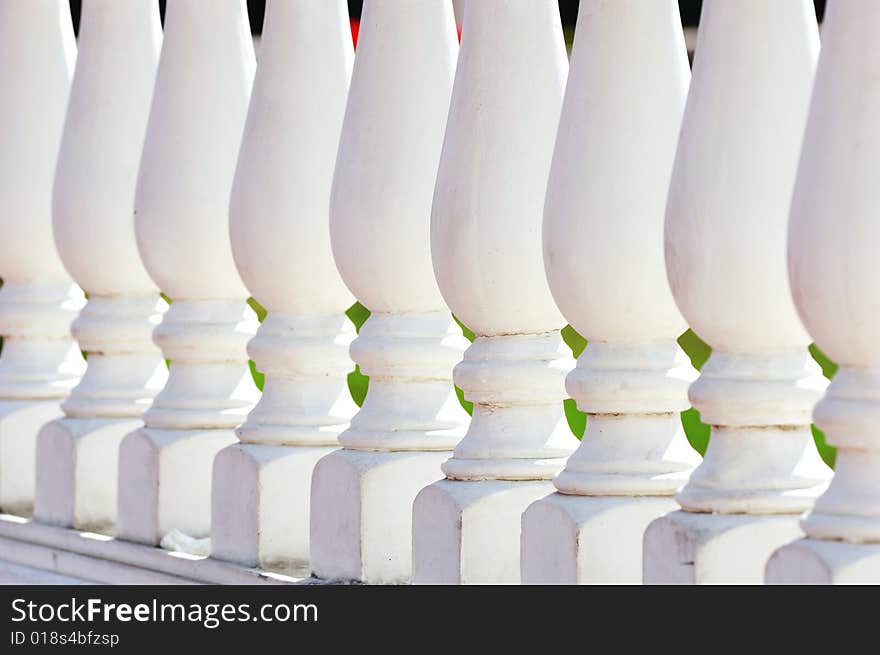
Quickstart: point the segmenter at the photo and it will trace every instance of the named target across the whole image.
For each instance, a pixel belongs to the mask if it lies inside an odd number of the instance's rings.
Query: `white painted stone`
[[[333,252],[341,277],[358,300],[372,312],[351,346],[351,357],[371,380],[365,402],[339,440],[345,449],[329,455],[317,465],[312,479],[311,524],[312,570],[317,577],[381,583],[409,581],[411,569],[411,504],[420,488],[442,477],[439,465],[462,436],[468,417],[456,399],[450,375],[467,344],[440,295],[431,265],[429,220],[458,47],[451,0],[368,0],[364,3],[358,46],[337,159],[331,198],[330,227]]]
[[[454,12],[455,17],[458,24],[460,25],[463,17],[466,0],[452,0]]]
[[[35,2],[0,2],[0,195],[3,199],[3,210],[0,214],[0,274],[0,335],[3,339],[0,361],[0,511],[29,515],[33,510],[35,491],[34,471],[37,433],[44,423],[61,415],[59,402],[77,382],[85,364],[69,333],[69,325],[84,301],[81,291],[72,283],[53,245],[51,208],[52,184],[76,53],[69,6],[65,0],[42,0]]]
[[[877,584],[880,567],[880,543],[855,544],[846,542],[814,539],[801,539],[776,550],[770,558],[766,566],[764,578],[764,584],[812,584],[838,584],[842,585]]]
[[[177,0],[167,6],[164,37],[135,194],[135,227],[138,250],[151,279],[174,301],[152,337],[171,364],[168,381],[143,416],[145,427],[126,436],[120,448],[118,536],[155,545],[167,531],[176,528],[198,539],[209,535],[212,463],[217,451],[236,441],[234,432],[259,396],[247,366],[246,344],[256,330],[256,317],[245,303],[248,293],[236,271],[229,240],[229,198],[255,67],[254,56],[245,3],[241,0],[215,0],[209,6],[198,0]]]
[[[724,519],[710,513],[738,515],[736,536],[756,547],[714,552],[726,554],[705,562],[695,561],[693,581],[738,581],[763,568],[774,533],[772,521],[752,518],[770,514],[794,517],[810,507],[831,476],[815,449],[810,429],[810,411],[827,383],[807,351],[810,339],[800,323],[791,296],[785,262],[789,207],[819,46],[814,6],[807,0],[768,3],[754,0],[733,4],[715,0],[704,3],[697,52],[669,196],[665,230],[666,260],[669,280],[679,308],[695,332],[714,349],[689,391],[690,400],[713,430],[705,458],[676,497],[682,508],[696,515],[672,519],[686,543],[701,541],[700,534]],[[648,528],[645,544],[645,580],[654,580],[681,559],[662,537],[664,530]],[[779,546],[788,537],[785,531],[778,532]],[[696,559],[711,551],[694,549]]]
[[[312,473],[318,461],[334,449],[326,447],[288,446],[242,443],[229,446],[218,454],[214,462],[212,501],[212,557],[302,577],[309,576],[309,504]]]
[[[413,525],[413,581],[419,584],[515,584],[520,580],[520,519],[524,508],[545,495],[551,487],[546,481],[520,481],[516,483],[489,479],[464,483],[449,479],[439,481],[422,490],[415,503]],[[489,556],[487,549],[493,549]]]
[[[533,505],[523,516],[521,569],[524,583],[637,583],[642,580],[642,532],[650,520],[676,507],[670,496],[680,487],[699,458],[686,441],[678,413],[688,408],[687,387],[697,374],[675,340],[686,327],[666,282],[662,234],[666,199],[690,74],[677,3],[673,0],[649,3],[624,0],[615,3],[583,2],[581,8],[544,211],[544,259],[549,285],[565,318],[589,343],[566,382],[566,389],[588,415],[585,437],[554,483],[559,492]]]
[[[42,426],[58,417],[61,412],[57,401],[12,400],[0,400],[0,498],[3,502],[0,508],[5,513],[27,516],[33,513],[36,482],[35,474],[37,449],[37,436]]]
[[[414,582],[450,583],[469,582],[518,583],[520,515],[531,502],[553,490],[550,481],[577,445],[563,414],[564,378],[573,363],[558,331],[565,323],[555,306],[544,275],[540,236],[543,203],[567,71],[567,60],[557,2],[550,0],[522,3],[489,0],[465,4],[462,44],[433,205],[431,238],[434,269],[441,291],[457,317],[477,335],[454,372],[454,380],[475,407],[468,433],[442,468],[448,479],[423,490],[414,502]]]
[[[646,528],[656,518],[676,509],[677,505],[671,497],[656,496],[630,497],[568,495],[561,493],[554,493],[531,504],[522,516],[521,569],[522,584],[640,584],[642,580],[643,554],[643,539]]]
[[[211,478],[214,458],[222,449],[235,441],[233,430],[208,429],[179,430],[146,428],[133,431],[122,440],[119,453],[119,472],[117,536],[126,540],[147,544],[158,544],[164,535],[174,529],[197,538],[209,535],[211,508]]]
[[[241,585],[309,583],[313,582],[220,561],[204,556],[123,541],[104,535],[51,526],[20,517],[0,514],[0,579],[8,572],[8,564],[18,568],[27,567],[31,573],[19,582],[23,584],[42,583],[38,571],[48,571],[93,583],[112,584],[234,584]],[[163,540],[176,548],[198,549],[202,543],[173,530]]]
[[[77,418],[61,418],[45,424],[40,431],[37,443],[36,470],[36,495],[35,518],[44,523],[102,533],[112,534],[115,528],[117,508],[117,477],[120,444],[125,435],[143,425],[139,419]]]
[[[412,504],[417,493],[429,483],[441,477],[440,466],[449,456],[449,452],[401,451],[362,451],[343,449],[326,456],[316,465],[313,479],[311,524],[312,546],[312,569],[316,577],[337,581],[364,581],[373,584],[404,584],[410,581],[413,543]],[[318,513],[317,508],[331,508]]]
[[[353,49],[347,7],[344,0],[317,3],[310,0],[273,0],[267,4],[262,49],[232,192],[230,219],[233,252],[240,275],[253,295],[269,312],[248,349],[258,368],[265,374],[264,395],[236,433],[242,442],[221,452],[215,463],[212,509],[212,556],[247,565],[309,574],[309,499],[312,470],[318,460],[338,446],[338,436],[357,409],[348,392],[347,375],[353,367],[347,351],[355,330],[343,313],[354,301],[336,270],[331,250],[328,216],[331,185],[353,61]]]
[[[158,6],[150,0],[121,3],[110,0],[86,0],[82,9],[76,66],[54,184],[53,217],[55,241],[65,267],[90,298],[71,330],[89,359],[85,375],[61,406],[66,416],[43,427],[38,437],[37,482],[35,514],[39,521],[95,531],[112,532],[116,520],[118,451],[123,436],[140,426],[138,418],[167,378],[167,369],[150,335],[166,305],[139,260],[134,230],[134,192],[161,41]]]
[[[814,408],[814,422],[838,450],[833,481],[801,524],[809,540],[779,550],[768,567],[768,580],[775,577],[796,582],[880,582],[880,563],[876,546],[880,540],[880,439],[877,435],[880,353],[875,340],[880,323],[880,309],[872,300],[877,293],[876,266],[880,234],[877,217],[878,188],[871,176],[880,163],[877,109],[880,104],[880,85],[874,73],[880,63],[880,45],[875,41],[880,24],[880,7],[867,3],[839,2],[829,5],[823,35],[823,45],[796,184],[790,222],[788,262],[794,299],[803,322],[819,347],[840,366],[823,399]],[[823,544],[816,540],[841,540],[847,544]]]
[[[800,535],[798,516],[789,514],[701,514],[684,511],[675,511],[652,522],[646,529],[643,580],[644,584],[763,584],[765,564],[775,549]]]

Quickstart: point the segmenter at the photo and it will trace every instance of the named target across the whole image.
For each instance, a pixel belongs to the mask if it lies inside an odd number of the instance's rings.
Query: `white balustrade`
[[[62,405],[65,416],[44,426],[38,438],[36,516],[41,522],[111,533],[116,521],[118,450],[122,438],[141,424],[139,417],[163,383],[168,372],[160,352],[151,341],[152,330],[166,305],[139,260],[134,229],[134,192],[162,36],[157,3],[152,0],[85,0],[82,6],[77,60],[54,186],[53,216],[56,245],[68,272],[89,295],[89,301],[73,325],[73,334],[88,357],[88,367],[82,380]]]
[[[156,0],[83,0],[78,54],[68,0],[0,0],[0,484],[0,578],[39,568],[33,579],[148,582],[294,580],[257,571],[370,583],[880,583],[880,442],[875,434],[880,392],[880,307],[875,306],[880,190],[871,175],[880,165],[880,5],[854,0],[829,1],[820,45],[813,0],[704,0],[692,78],[676,0],[581,0],[570,74],[557,0],[365,0],[355,57],[346,0],[268,0],[258,70],[245,0],[168,1],[164,37]],[[712,431],[703,461],[686,441],[679,414],[693,404]],[[713,348],[699,376],[676,341],[687,325]],[[571,433],[562,404],[567,392],[589,419],[581,445]],[[838,450],[834,478],[813,445],[811,418]],[[841,366],[829,387],[808,350],[811,340]],[[575,364],[559,331],[567,320],[589,343]],[[348,388],[354,362],[370,382],[360,409]],[[355,299],[372,312],[357,334],[344,313]],[[178,557],[152,548],[159,544],[212,557]],[[247,302],[250,294],[268,310],[261,327]],[[82,539],[73,529],[114,534],[118,539]],[[253,382],[252,367],[265,374],[262,397]],[[469,419],[452,382],[474,406]]]
[[[344,448],[324,457],[314,469],[311,494],[311,552],[313,573],[322,578],[360,580],[373,583],[408,582],[411,569],[411,516],[413,499],[421,488],[442,477],[440,466],[463,435],[467,417],[454,392],[451,374],[467,343],[442,300],[431,266],[430,225],[431,203],[449,104],[458,44],[451,0],[365,0],[357,50],[331,195],[330,226],[333,251],[338,268],[349,290],[372,312],[351,347],[351,356],[371,379],[365,402],[339,439]]]
[[[828,4],[822,33],[823,43],[792,207],[789,231],[789,269],[795,302],[806,327],[820,348],[841,366],[814,412],[815,424],[826,432],[827,440],[838,448],[833,481],[801,524],[807,538],[777,550],[766,567],[766,582],[791,583],[880,584],[880,442],[877,435],[878,408],[880,309],[872,299],[877,295],[877,258],[880,247],[880,223],[877,216],[880,190],[872,176],[880,164],[880,80],[874,73],[880,65],[880,4],[838,0]]]
[[[343,313],[354,301],[337,272],[332,255],[328,220],[331,184],[353,60],[353,45],[345,0],[270,0],[267,6],[258,67],[232,194],[230,218],[233,251],[239,272],[256,299],[269,311],[248,351],[265,377],[263,397],[237,432],[242,443],[226,447],[215,460],[212,513],[212,556],[251,565],[309,574],[309,510],[311,473],[318,460],[339,446],[338,437],[357,408],[348,391],[347,376],[353,367],[347,351],[355,330]]]
[[[462,42],[433,207],[431,237],[434,270],[443,295],[457,317],[477,335],[455,370],[454,380],[475,407],[468,432],[442,470],[448,478],[429,486],[418,495],[413,508],[413,580],[418,583],[518,582],[520,577],[520,518],[527,505],[554,490],[550,481],[577,445],[563,414],[564,378],[573,363],[559,331],[565,322],[554,304],[544,274],[541,243],[542,210],[565,83],[567,60],[558,6],[555,0],[520,2],[485,0],[465,3]]]
[[[52,232],[52,185],[76,53],[68,0],[0,1],[0,196],[4,201],[0,219],[0,334],[3,340],[0,361],[0,512],[29,515],[34,507],[37,433],[45,423],[62,415],[59,403],[78,381],[86,364],[70,335],[70,324],[85,301],[81,290],[73,284],[55,249]]]
[[[690,74],[677,1],[673,0],[621,0],[611,3],[585,0],[580,4],[579,19],[544,212],[544,260],[549,283],[561,312],[589,343],[566,381],[567,390],[589,417],[583,441],[554,482],[558,492],[532,504],[523,516],[522,575],[524,583],[641,583],[643,533],[650,521],[677,508],[672,497],[699,459],[684,435],[679,413],[688,408],[687,387],[697,374],[675,340],[687,327],[675,304],[665,276],[663,230],[666,200]]]
[[[683,509],[652,522],[645,535],[644,582],[649,583],[761,582],[765,563],[774,549],[798,535],[797,515],[809,508],[831,474],[814,447],[810,426],[811,410],[827,382],[806,349],[810,341],[798,318],[791,295],[785,261],[789,209],[819,47],[815,10],[810,0],[783,0],[778,2],[710,0],[704,3],[691,83],[668,201],[665,236],[668,277],[678,305],[693,330],[714,349],[689,391],[690,400],[713,430],[705,458],[676,498]]]
[[[154,544],[174,528],[196,538],[209,535],[212,463],[217,452],[236,441],[234,429],[241,423],[258,395],[247,364],[246,344],[256,330],[256,316],[244,301],[249,296],[237,273],[230,246],[228,216],[230,192],[256,63],[244,0],[176,0],[167,4],[164,37],[135,196],[135,227],[139,252],[150,277],[173,302],[152,337],[171,363],[168,381],[143,416],[145,427],[124,438],[119,455],[119,514],[116,533],[124,539]]]

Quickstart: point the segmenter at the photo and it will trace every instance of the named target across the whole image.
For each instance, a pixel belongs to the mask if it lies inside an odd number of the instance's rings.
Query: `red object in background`
[[[350,24],[352,35],[353,42],[355,49],[357,46],[359,31],[359,20],[355,19],[350,19]],[[457,30],[459,42],[461,40],[461,36],[462,30],[461,24],[457,24]]]
[[[358,39],[359,31],[359,20],[355,19],[350,19],[350,24],[352,35],[354,47],[356,48]]]

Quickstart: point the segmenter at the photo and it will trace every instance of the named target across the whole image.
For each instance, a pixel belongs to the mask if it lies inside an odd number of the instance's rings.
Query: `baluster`
[[[464,13],[464,9],[466,0],[452,0],[453,6],[454,15],[456,19],[458,25],[461,25]]]
[[[418,495],[413,508],[413,581],[451,583],[519,582],[520,518],[527,505],[552,491],[551,480],[577,445],[563,414],[564,377],[573,362],[558,330],[565,324],[553,302],[544,273],[540,233],[544,198],[567,71],[567,58],[556,0],[513,3],[499,0],[466,3],[462,44],[433,207],[432,246],[434,268],[441,290],[456,316],[477,335],[454,372],[454,380],[474,406],[470,429],[442,470],[448,478],[426,488]]]
[[[273,0],[268,3],[258,69],[233,188],[230,217],[233,250],[239,272],[254,296],[266,307],[269,313],[247,349],[265,377],[264,395],[237,432],[242,443],[225,448],[215,460],[212,511],[212,555],[219,558],[309,575],[309,500],[311,473],[319,459],[338,447],[338,437],[357,408],[348,392],[347,375],[353,367],[347,351],[355,331],[343,313],[353,300],[335,268],[331,250],[328,219],[330,191],[353,58],[353,46],[345,0],[315,2],[311,0]]]
[[[246,8],[243,0],[214,0],[209,6],[199,0],[176,0],[167,4],[164,37],[135,196],[137,244],[145,267],[159,288],[173,300],[152,338],[172,364],[167,382],[143,416],[145,427],[124,438],[120,451],[118,536],[131,540],[154,544],[174,528],[198,538],[209,534],[212,462],[217,452],[236,441],[234,432],[258,395],[247,365],[246,342],[255,333],[256,317],[244,301],[249,296],[237,273],[231,251],[228,222],[229,197],[255,66]]]
[[[345,448],[324,457],[316,466],[312,480],[311,537],[312,570],[318,577],[382,583],[408,582],[411,574],[411,503],[420,489],[441,477],[440,465],[461,437],[467,418],[454,393],[451,374],[467,343],[444,304],[433,275],[430,254],[430,210],[452,85],[457,47],[455,22],[450,0],[367,0],[364,4],[358,46],[331,194],[330,229],[335,262],[348,288],[372,313],[351,347],[351,355],[371,381],[365,402],[339,440]]]
[[[551,290],[564,316],[589,343],[565,382],[569,393],[588,416],[587,429],[580,446],[554,482],[558,492],[532,504],[523,516],[522,576],[525,583],[640,583],[642,576],[642,538],[649,521],[677,508],[672,496],[700,458],[686,440],[678,413],[688,408],[687,387],[697,374],[675,340],[686,328],[666,281],[663,245],[663,228],[666,199],[690,74],[677,1],[622,0],[612,3],[582,2],[544,213],[545,266]]]
[[[85,301],[81,290],[72,283],[55,249],[52,233],[51,203],[53,178],[77,50],[67,0],[37,0],[28,2],[0,1],[0,195],[3,199],[3,210],[0,214],[0,279],[0,334],[3,340],[0,361],[0,512],[28,515],[34,510],[36,439],[42,425],[62,415],[59,403],[77,383],[85,364],[70,335],[70,324]]]
[[[880,328],[880,312],[874,299],[878,292],[876,268],[880,237],[877,213],[880,192],[871,174],[880,162],[880,80],[874,75],[880,65],[880,5],[838,0],[827,5],[822,34],[823,43],[796,184],[789,229],[789,270],[795,303],[806,326],[820,348],[841,366],[814,412],[815,423],[838,449],[833,481],[801,524],[807,538],[777,550],[766,566],[766,582],[859,584],[880,582],[880,442],[877,435],[877,407],[880,361],[877,338]]]
[[[762,582],[764,565],[774,549],[798,535],[797,515],[810,507],[830,474],[815,450],[810,429],[810,413],[826,382],[806,349],[810,341],[799,320],[791,296],[785,262],[788,213],[819,45],[814,7],[810,0],[787,0],[780,2],[709,0],[704,4],[690,90],[671,185],[665,229],[667,271],[673,294],[687,322],[714,350],[688,395],[713,431],[705,458],[676,497],[682,509],[652,522],[645,534],[644,582],[649,583]]]
[[[54,185],[54,229],[57,246],[65,267],[90,298],[71,328],[82,349],[88,353],[88,366],[82,380],[62,405],[65,417],[45,425],[38,436],[36,515],[40,521],[94,531],[112,531],[116,520],[118,449],[123,437],[141,425],[139,418],[168,373],[150,334],[165,304],[140,262],[134,232],[133,208],[135,184],[154,81],[161,36],[158,6],[153,0],[86,0],[82,6],[78,56]]]

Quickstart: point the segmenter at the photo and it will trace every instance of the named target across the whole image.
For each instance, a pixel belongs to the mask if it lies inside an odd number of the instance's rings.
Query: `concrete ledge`
[[[77,582],[117,584],[306,584],[320,581],[289,577],[202,557],[170,552],[150,546],[121,541],[107,536],[40,524],[20,517],[0,514],[0,580],[23,584],[71,584]]]

